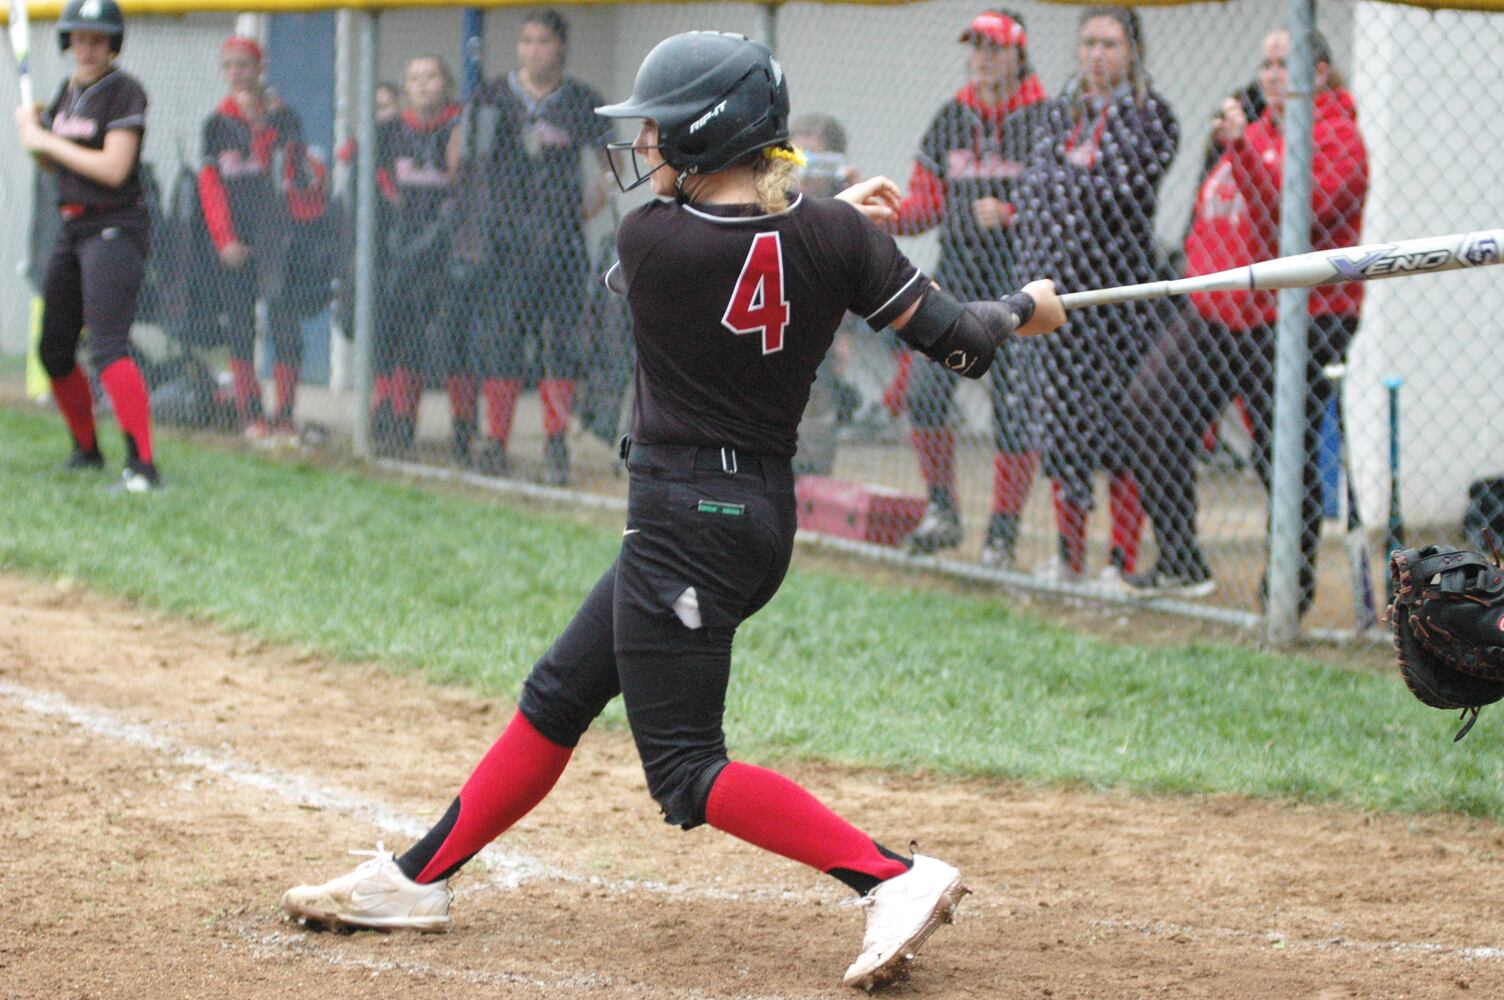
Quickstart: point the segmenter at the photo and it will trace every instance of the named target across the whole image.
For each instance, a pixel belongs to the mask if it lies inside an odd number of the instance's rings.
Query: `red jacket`
[[[1267,112],[1249,126],[1241,140],[1231,144],[1203,183],[1198,195],[1192,228],[1186,243],[1188,277],[1278,257],[1280,201],[1284,150],[1283,136]],[[1368,186],[1367,151],[1357,128],[1355,101],[1347,90],[1326,90],[1315,97],[1311,244],[1314,251],[1361,243],[1361,219]],[[1276,322],[1276,297],[1273,292],[1196,293],[1191,298],[1201,315],[1235,330]],[[1363,295],[1362,283],[1313,287],[1310,298],[1310,315],[1359,316]]]

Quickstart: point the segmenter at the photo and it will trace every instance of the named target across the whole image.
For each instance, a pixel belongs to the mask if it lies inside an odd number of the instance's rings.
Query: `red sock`
[[[508,443],[518,398],[521,391],[521,381],[517,379],[486,379],[482,384],[482,390],[487,406],[488,429],[491,437],[505,449]]]
[[[80,448],[87,451],[96,447],[95,427],[93,416],[93,402],[88,379],[82,367],[76,364],[67,375],[51,380],[54,399],[72,435]]]
[[[274,364],[273,372],[276,395],[276,412],[278,420],[292,420],[299,374],[299,368],[284,364]]]
[[[1139,487],[1132,471],[1118,471],[1111,476],[1109,484],[1109,502],[1111,533],[1111,552],[1120,569],[1126,573],[1134,573],[1144,518],[1144,514],[1139,497]]]
[[[1020,515],[1031,490],[1037,466],[1037,457],[1034,452],[1019,453],[1000,453],[995,456],[993,488],[993,512],[1000,514]]]
[[[237,413],[242,423],[249,422],[253,412],[253,400],[259,400],[261,390],[255,374],[253,362],[248,359],[237,359],[233,358],[229,361],[234,397]]]
[[[466,422],[473,420],[477,407],[478,385],[477,380],[471,376],[451,376],[446,381],[446,388],[450,403],[452,416]]]
[[[1244,428],[1250,438],[1254,437],[1254,429],[1253,420],[1247,405],[1246,398],[1240,395],[1233,398],[1240,414]]]
[[[378,409],[384,401],[388,401],[392,398],[391,381],[387,375],[374,375],[373,380],[373,386],[371,404],[373,412]]]
[[[906,395],[912,367],[912,353],[903,350],[898,356],[896,372],[891,382],[885,389],[882,396],[883,405],[895,417],[902,412],[906,404]]]
[[[1085,509],[1065,499],[1059,483],[1055,481],[1053,485],[1053,497],[1057,526],[1061,542],[1062,556],[1071,572],[1077,574],[1084,572],[1087,516]]]
[[[131,358],[123,356],[101,371],[100,380],[111,401],[118,424],[134,444],[136,456],[142,463],[152,463],[153,457],[150,424],[150,412],[148,392],[142,374]]]
[[[575,381],[565,379],[547,379],[541,381],[538,386],[542,415],[543,430],[547,437],[553,437],[563,433],[567,430],[575,389]]]
[[[441,874],[469,859],[529,812],[548,794],[566,767],[573,751],[545,739],[519,711],[473,772],[459,794],[460,811],[442,844],[414,880],[420,883],[434,882]]]
[[[920,475],[928,489],[942,488],[954,495],[955,477],[954,467],[955,439],[953,431],[948,428],[929,428],[911,430],[911,442],[918,459]]]
[[[394,414],[403,417],[411,417],[416,413],[421,395],[421,384],[415,372],[407,368],[398,368],[393,373],[391,380],[391,390]]]
[[[732,761],[719,773],[708,797],[705,819],[710,825],[754,845],[828,873],[838,869],[868,875],[880,881],[907,871],[905,863],[882,853],[872,839],[833,812],[803,788],[773,771]]]

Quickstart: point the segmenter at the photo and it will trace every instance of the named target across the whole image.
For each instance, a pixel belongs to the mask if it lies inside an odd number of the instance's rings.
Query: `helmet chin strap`
[[[682,200],[689,201],[689,195],[684,190],[684,183],[688,177],[698,174],[698,169],[691,167],[680,171],[677,175],[674,182],[674,188],[677,196]]]

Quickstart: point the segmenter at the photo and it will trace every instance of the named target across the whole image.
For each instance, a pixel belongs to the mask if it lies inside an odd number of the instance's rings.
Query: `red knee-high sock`
[[[478,382],[473,376],[459,375],[461,376],[450,376],[446,381],[446,390],[450,402],[451,414],[456,419],[467,422],[473,420],[476,412],[479,387]]]
[[[112,363],[100,373],[100,380],[111,401],[119,426],[133,443],[136,456],[142,463],[151,463],[153,459],[148,391],[142,374],[131,358],[123,357]]]
[[[517,379],[486,379],[482,384],[482,392],[486,401],[489,435],[505,449],[508,443],[518,398],[521,391],[521,381]]]
[[[995,456],[993,488],[993,512],[999,514],[1020,515],[1032,487],[1037,467],[1037,454],[1030,452],[1018,453],[1000,453]]]
[[[390,376],[385,375],[374,375],[371,402],[372,411],[378,410],[383,402],[390,402],[392,398],[392,389]]]
[[[399,367],[391,375],[391,388],[393,411],[397,416],[410,417],[416,414],[421,396],[421,384],[416,373],[411,368]]]
[[[242,423],[248,422],[252,417],[256,409],[253,400],[259,403],[261,389],[255,374],[253,362],[248,359],[238,359],[232,358],[229,362],[236,411]]]
[[[1124,470],[1112,474],[1109,484],[1109,499],[1112,561],[1125,573],[1133,573],[1136,569],[1136,563],[1145,515],[1140,502],[1139,487],[1133,472]]]
[[[912,368],[912,354],[906,350],[898,353],[896,374],[883,392],[882,401],[884,407],[895,417],[902,412],[906,404],[906,396]]]
[[[732,761],[719,773],[708,797],[705,819],[710,825],[758,847],[829,873],[837,869],[868,875],[880,881],[903,873],[908,867],[903,861],[884,854],[870,837],[833,812],[802,787],[773,771]]]
[[[575,381],[566,379],[548,379],[540,381],[538,388],[540,402],[542,409],[542,422],[545,435],[551,438],[563,433],[567,430],[575,389]]]
[[[911,431],[911,442],[917,457],[921,476],[927,487],[932,490],[939,488],[954,494],[955,478],[954,464],[955,440],[953,431],[948,428],[924,428]]]
[[[1079,574],[1084,571],[1087,516],[1086,510],[1065,498],[1059,482],[1055,481],[1053,485],[1053,500],[1061,547],[1061,556],[1072,573]]]
[[[281,364],[274,364],[273,373],[276,396],[276,412],[278,420],[292,420],[299,374],[298,368],[291,365]]]
[[[54,399],[72,435],[79,447],[86,451],[96,447],[95,427],[93,416],[93,401],[87,377],[82,367],[76,364],[66,375],[51,380]]]
[[[459,793],[459,812],[441,844],[414,880],[420,883],[430,883],[475,854],[528,813],[548,794],[566,767],[573,750],[545,739],[519,711],[473,772]]]

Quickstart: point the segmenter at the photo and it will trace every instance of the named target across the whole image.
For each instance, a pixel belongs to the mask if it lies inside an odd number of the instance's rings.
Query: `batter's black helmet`
[[[640,66],[629,100],[595,109],[603,117],[652,119],[658,126],[658,149],[669,166],[683,174],[708,173],[724,169],[749,152],[788,140],[790,100],[782,68],[768,47],[739,35],[712,31],[694,31],[673,36],[657,44]],[[648,179],[640,174],[630,188]],[[617,143],[613,148],[630,148],[631,143]]]
[[[109,36],[112,52],[119,53],[122,47],[124,32],[124,20],[122,12],[115,0],[69,0],[62,11],[56,24],[60,49],[65,51],[71,46],[71,32],[76,31],[96,31]]]

